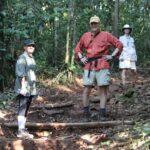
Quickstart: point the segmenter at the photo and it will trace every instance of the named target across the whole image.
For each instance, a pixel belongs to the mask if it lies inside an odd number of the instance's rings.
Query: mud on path
[[[16,123],[17,100],[12,101],[8,104],[6,108],[0,111],[0,121],[1,125],[0,130],[0,150],[69,150],[127,150],[134,149],[136,150],[149,149],[149,146],[143,146],[144,142],[147,142],[150,138],[149,136],[142,136],[141,132],[138,128],[150,122],[150,78],[147,73],[140,72],[139,80],[137,81],[136,85],[132,85],[129,83],[124,89],[120,84],[120,79],[118,78],[119,74],[113,74],[112,80],[112,84],[109,89],[110,93],[108,102],[107,107],[107,113],[110,121],[121,121],[125,120],[134,121],[135,125],[126,125],[122,124],[114,126],[115,125],[103,126],[97,126],[92,128],[68,127],[63,128],[55,127],[50,127],[49,129],[37,128],[33,126],[29,131],[34,134],[35,138],[33,140],[21,139],[16,138],[17,129],[5,126],[4,127],[3,123],[17,124]],[[82,113],[82,82],[78,77],[75,84],[68,87],[62,85],[58,85],[54,87],[49,87],[49,80],[41,81],[39,91],[39,95],[33,102],[28,115],[28,123],[53,123],[57,122],[62,123],[81,123],[86,121]],[[92,113],[97,114],[99,107],[99,98],[95,88],[92,92],[90,98],[90,106]],[[98,118],[94,118],[89,121],[92,122],[96,122]]]

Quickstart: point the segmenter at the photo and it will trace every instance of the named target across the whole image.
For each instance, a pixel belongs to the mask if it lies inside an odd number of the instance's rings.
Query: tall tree
[[[118,29],[119,15],[119,0],[115,0],[115,7],[114,11],[115,9],[114,14],[114,25],[113,23],[114,27],[113,26],[114,29],[114,34],[117,38],[118,36]]]
[[[71,64],[73,67],[74,63],[74,50],[76,42],[76,22],[75,9],[75,3],[73,0],[72,13],[72,23],[73,29],[72,42],[72,51]]]
[[[66,48],[65,63],[68,64],[69,64],[70,58],[70,50],[69,52],[70,46],[70,39],[71,37],[70,32],[71,28],[70,30],[71,20],[73,16],[73,1],[71,0],[69,0],[68,13],[68,22],[67,26],[66,41]]]
[[[57,10],[57,6],[54,10],[55,14],[54,23],[54,66],[57,66],[57,56],[58,50],[57,52],[58,48],[58,29],[59,19]]]
[[[0,91],[2,91],[3,93],[4,87],[4,79],[3,72],[4,66],[3,68],[4,62],[4,49],[5,51],[4,46],[4,34],[3,30],[1,30],[0,33],[0,65],[1,63],[0,72]],[[0,3],[0,21],[1,19],[0,25],[0,29],[2,29],[4,28],[4,21],[3,23],[4,19],[4,13],[3,15],[4,11],[3,13],[4,9],[4,0],[1,0]]]

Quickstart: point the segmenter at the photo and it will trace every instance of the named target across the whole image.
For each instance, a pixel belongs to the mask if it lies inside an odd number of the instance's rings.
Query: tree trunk
[[[71,0],[69,2],[68,15],[68,23],[67,28],[66,41],[66,50],[65,63],[68,64],[69,64],[70,56],[69,47],[70,49],[70,24],[73,13],[72,11],[73,9],[73,1]]]
[[[117,38],[118,36],[118,28],[119,14],[119,0],[115,0],[115,6],[114,19],[114,29],[113,27],[114,31],[114,34]]]
[[[74,51],[76,40],[76,20],[74,20],[73,29],[73,43],[72,41],[73,45],[72,43],[73,47],[72,52],[71,65],[74,65],[75,54]]]
[[[76,24],[75,11],[75,4],[73,1],[72,13],[72,17],[73,21],[72,19],[73,25],[73,35],[72,48],[73,46],[72,51],[71,64],[72,65],[74,65],[74,57],[75,59],[74,51],[76,40]]]
[[[69,64],[69,48],[70,34],[70,23],[69,25],[70,19],[68,19],[67,33],[66,38],[66,50],[65,63],[68,64]]]
[[[56,16],[55,15],[54,24],[54,66],[57,66],[57,60],[58,46],[58,26],[59,18]],[[57,14],[57,12],[55,9],[55,13]]]
[[[3,72],[4,58],[4,49],[5,51],[4,46],[4,34],[2,29],[0,32],[0,66],[1,64],[0,71],[0,91],[2,91],[3,93],[4,87],[4,77]],[[5,28],[4,27],[4,18],[2,14],[0,14],[1,25],[0,28],[1,29]],[[0,3],[0,12],[3,11],[4,4],[4,0],[1,0]]]

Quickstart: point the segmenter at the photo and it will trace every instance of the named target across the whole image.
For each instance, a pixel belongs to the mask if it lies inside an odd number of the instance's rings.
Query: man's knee
[[[87,86],[85,87],[84,88],[84,92],[82,92],[86,95],[89,95],[91,91],[92,87],[88,86]]]
[[[108,90],[108,86],[109,88],[108,84],[107,86],[100,86],[97,88],[101,91],[105,91]]]
[[[101,95],[106,95],[107,97],[108,89],[109,86],[99,86],[98,89],[101,97]]]

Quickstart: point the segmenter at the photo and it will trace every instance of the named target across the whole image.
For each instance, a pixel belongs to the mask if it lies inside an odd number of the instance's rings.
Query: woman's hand
[[[27,84],[24,76],[21,81],[21,87],[20,94],[24,96],[27,94],[26,84]]]

